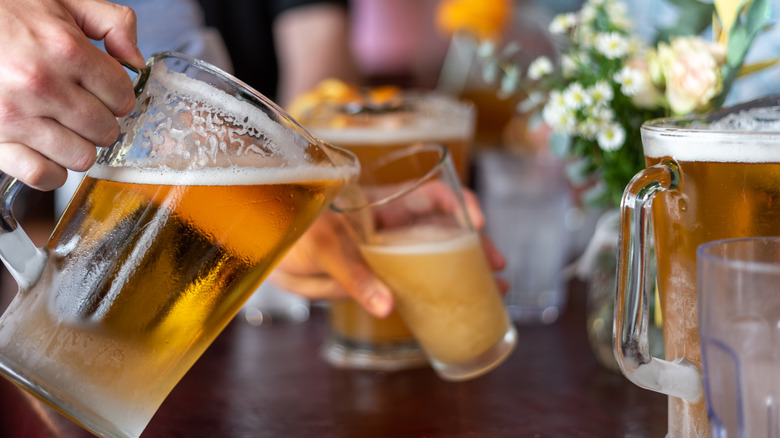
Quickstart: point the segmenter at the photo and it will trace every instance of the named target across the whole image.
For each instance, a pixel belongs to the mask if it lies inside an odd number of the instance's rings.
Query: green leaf
[[[738,68],[742,62],[749,48],[751,42],[749,39],[749,35],[746,29],[742,26],[735,26],[733,29],[729,38],[727,50],[727,65],[732,68]]]
[[[707,4],[694,0],[668,0],[668,2],[674,4],[677,8],[677,22],[671,27],[659,29],[656,38],[656,43],[663,41],[667,41],[673,36],[696,35],[700,34],[711,25],[712,17],[715,9],[713,4]]]
[[[727,64],[723,69],[723,91],[714,103],[716,108],[722,106],[734,81],[755,38],[764,28],[771,15],[771,5],[769,0],[753,0],[749,5],[743,17],[739,17],[735,23],[732,29],[727,48]]]

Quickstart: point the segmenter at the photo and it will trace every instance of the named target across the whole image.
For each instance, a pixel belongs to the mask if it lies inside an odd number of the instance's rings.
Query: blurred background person
[[[294,97],[313,88],[321,80],[332,77],[348,81],[358,81],[349,46],[350,30],[349,0],[198,0],[203,8],[206,24],[217,29],[225,40],[236,76],[263,94],[283,106],[287,105]]]

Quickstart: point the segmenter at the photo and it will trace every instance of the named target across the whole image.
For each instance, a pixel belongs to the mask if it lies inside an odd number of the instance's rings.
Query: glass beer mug
[[[780,98],[773,96],[701,117],[680,119],[661,119],[645,123],[641,130],[644,151],[648,167],[637,174],[625,190],[621,208],[621,238],[619,251],[614,343],[615,356],[624,375],[639,386],[669,395],[668,420],[668,438],[710,436],[701,375],[701,354],[698,325],[696,250],[703,243],[720,239],[780,234]],[[648,300],[644,287],[646,262],[650,254],[646,236],[650,227],[649,214],[651,211],[657,269],[657,284],[662,310],[665,359],[651,357],[648,344]]]
[[[119,120],[121,132],[114,145],[100,150],[96,164],[89,170],[44,248],[36,248],[11,216],[10,207],[21,184],[6,177],[3,183],[3,215],[0,254],[21,288],[0,320],[0,369],[3,375],[99,436],[138,437],[170,391],[237,312],[275,264],[346,183],[360,172],[355,156],[317,140],[264,97],[215,67],[178,53],[156,53],[136,79],[136,105],[131,114]]]
[[[393,90],[390,86],[362,90],[359,100],[351,96],[345,100],[324,101],[301,113],[298,119],[318,137],[351,151],[358,157],[364,168],[380,161],[388,154],[419,142],[438,143],[445,145],[461,180],[465,183],[468,175],[470,150],[474,131],[475,113],[473,106],[448,96],[434,92],[415,90]],[[373,316],[352,299],[341,299],[330,302],[328,314],[329,330],[323,349],[323,356],[330,363],[338,367],[387,371],[397,371],[427,365],[427,360],[409,328],[397,311],[382,319]],[[396,182],[413,176],[415,170],[393,167],[388,171],[361,175],[361,183],[367,178],[384,183]],[[376,93],[381,99],[371,99]]]

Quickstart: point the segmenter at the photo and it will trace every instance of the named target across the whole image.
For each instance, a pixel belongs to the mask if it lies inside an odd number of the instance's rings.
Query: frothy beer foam
[[[148,81],[148,88],[162,87],[161,93],[168,93],[181,95],[185,101],[197,102],[203,106],[200,111],[231,118],[237,129],[247,130],[253,128],[263,133],[270,141],[283,150],[288,160],[302,161],[304,158],[296,143],[295,135],[285,127],[271,120],[265,112],[249,102],[240,100],[204,82],[190,77],[183,73],[176,72],[166,68],[152,69],[152,73]]]
[[[645,155],[652,158],[671,157],[680,161],[732,162],[753,163],[780,163],[780,112],[773,108],[758,108],[729,115],[711,124],[679,125],[664,123],[642,129],[642,140]]]
[[[478,238],[475,233],[467,230],[430,226],[418,226],[397,230],[381,232],[376,236],[373,244],[364,245],[363,248],[372,252],[390,254],[424,254],[456,252],[474,246],[474,240]]]
[[[343,128],[330,128],[323,126],[312,126],[311,130],[317,136],[329,142],[344,146],[355,145],[383,145],[401,143],[426,142],[439,141],[443,142],[469,139],[474,131],[473,119],[468,115],[469,107],[459,101],[443,96],[425,95],[422,101],[416,102],[412,113],[402,112],[395,117],[393,113],[384,114],[376,117],[377,123],[368,125],[350,126]]]
[[[300,183],[324,181],[339,181],[344,180],[345,176],[339,168],[313,166],[253,168],[236,166],[225,168],[212,167],[194,170],[176,170],[163,168],[115,167],[95,164],[89,171],[88,175],[94,178],[126,183],[165,185],[198,186],[257,185],[267,185],[291,183]]]

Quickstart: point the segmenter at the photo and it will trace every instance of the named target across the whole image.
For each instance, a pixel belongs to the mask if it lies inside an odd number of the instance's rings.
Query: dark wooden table
[[[599,366],[587,343],[585,328],[584,287],[575,281],[570,286],[569,305],[559,321],[547,327],[519,327],[520,343],[507,362],[491,373],[471,381],[456,383],[441,381],[429,368],[393,373],[338,370],[327,365],[319,355],[326,327],[323,311],[315,307],[309,322],[253,327],[240,317],[232,322],[172,392],[149,425],[141,438],[206,437],[210,438],[279,437],[355,438],[590,437],[664,437],[666,430],[666,397],[636,387],[624,378]],[[92,435],[0,378],[0,438],[78,438]],[[6,285],[5,297],[12,293]]]

